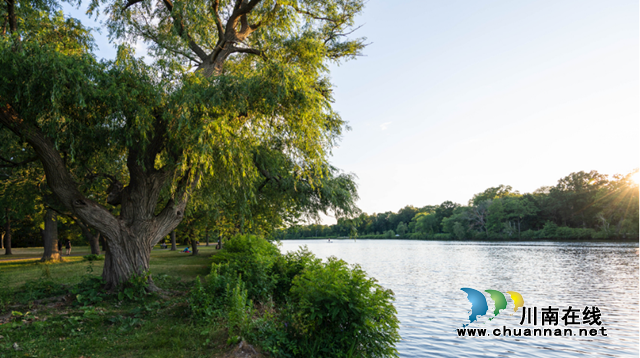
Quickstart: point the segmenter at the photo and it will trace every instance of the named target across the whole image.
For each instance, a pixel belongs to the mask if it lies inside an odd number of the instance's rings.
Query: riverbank
[[[279,241],[308,240],[361,240],[387,240],[391,241],[398,240],[427,241],[440,241],[463,242],[481,242],[485,241],[494,242],[512,242],[516,243],[521,242],[578,242],[601,243],[611,242],[612,243],[621,243],[638,242],[638,238],[615,238],[605,239],[601,238],[587,239],[548,238],[532,239],[521,238],[523,239],[485,238],[457,239],[446,236],[435,238],[417,238],[408,236],[402,237],[394,237],[390,238],[383,235],[362,235],[364,236],[348,237],[311,237],[289,238],[280,238]]]

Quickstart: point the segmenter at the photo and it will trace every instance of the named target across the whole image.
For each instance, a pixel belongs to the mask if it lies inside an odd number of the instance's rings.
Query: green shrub
[[[542,230],[544,239],[545,238],[554,238],[556,237],[556,233],[558,229],[558,225],[553,222],[549,221],[547,221],[544,225]]]
[[[90,306],[103,301],[108,296],[102,288],[105,282],[101,277],[86,275],[83,280],[71,289],[71,293],[75,296],[76,301],[74,303],[77,305]]]
[[[237,235],[227,242],[224,249],[213,257],[212,273],[215,271],[217,275],[227,277],[222,281],[228,281],[228,278],[234,278],[241,274],[250,298],[256,300],[268,300],[275,286],[277,279],[273,274],[273,266],[276,261],[281,255],[280,251],[275,245],[264,239],[253,235]],[[218,283],[216,287],[220,287],[220,283]]]
[[[438,233],[434,235],[434,239],[437,240],[448,240],[452,239],[452,238],[451,234],[447,233]]]
[[[417,232],[409,234],[409,237],[410,239],[423,240],[428,238],[427,233],[423,232]]]
[[[276,275],[277,279],[274,290],[273,298],[276,302],[283,303],[291,288],[293,279],[300,274],[303,270],[311,267],[315,267],[321,264],[321,260],[317,258],[309,251],[307,245],[294,252],[289,252],[285,255],[281,255],[274,264],[274,268],[273,270]]]
[[[302,357],[382,357],[397,356],[395,345],[400,339],[398,332],[399,322],[395,315],[396,311],[392,303],[394,299],[393,292],[382,288],[374,278],[368,278],[358,264],[350,267],[343,261],[331,256],[325,264],[310,267],[294,278],[291,290],[292,316],[294,320],[292,327],[294,336],[298,339]]]
[[[281,255],[277,247],[273,244],[262,238],[252,235],[237,235],[226,243],[225,248],[214,256],[210,274],[204,280],[204,284],[198,279],[189,296],[189,301],[192,312],[197,319],[207,320],[226,315],[234,304],[229,301],[234,289],[241,284],[247,292],[248,299],[263,301],[270,300],[279,277],[273,273],[274,265]]]
[[[522,232],[521,231],[520,238],[523,240],[530,240],[537,239],[538,237],[538,231],[534,231],[530,229]]]
[[[195,280],[195,287],[189,292],[188,302],[193,316],[198,320],[207,321],[214,317],[222,315],[224,306],[222,304],[218,304],[217,299],[221,297],[221,295],[216,293],[211,287],[210,285],[203,285],[199,277]]]
[[[127,282],[122,285],[122,290],[118,294],[118,300],[125,300],[134,302],[143,301],[150,293],[148,289],[149,285],[149,271],[138,274],[133,274]]]
[[[579,228],[559,227],[556,232],[558,238],[575,239],[590,239],[594,237],[596,233],[595,230],[588,228]]]
[[[253,311],[253,303],[248,297],[248,291],[244,288],[244,284],[240,279],[232,289],[229,285],[227,289],[228,296],[227,325],[230,338],[232,344],[239,342],[242,336],[246,336],[251,324],[251,318]]]
[[[225,318],[229,333],[229,345],[243,338],[260,345],[264,351],[275,357],[379,357],[398,356],[394,345],[400,338],[398,332],[398,322],[393,304],[393,292],[381,287],[358,266],[350,267],[343,261],[331,257],[325,264],[305,247],[295,252],[282,255],[276,246],[261,238],[249,234],[234,237],[221,252],[214,256],[211,273],[203,280],[197,279],[188,299],[192,314],[198,319],[209,320],[220,317]]]
[[[287,320],[285,314],[279,314],[267,309],[261,316],[252,321],[250,330],[247,337],[250,341],[259,342],[262,351],[267,353],[271,356],[276,357],[294,357],[300,350],[296,341],[288,331],[288,323],[292,320]]]
[[[98,261],[106,259],[103,257],[105,256],[93,254],[91,254],[83,256],[83,261]]]

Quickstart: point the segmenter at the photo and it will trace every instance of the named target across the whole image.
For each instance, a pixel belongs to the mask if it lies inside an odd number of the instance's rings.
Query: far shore
[[[357,237],[353,238],[345,237],[306,237],[304,238],[295,238],[277,239],[280,241],[307,240],[357,240],[387,240],[391,241],[398,240],[421,241],[433,241],[456,242],[600,242],[604,243],[625,242],[634,242],[639,243],[638,238],[596,239],[566,239],[558,238],[536,239],[535,240],[529,239],[465,239],[461,240],[457,239],[424,239],[404,238],[398,237],[394,238],[374,237]]]

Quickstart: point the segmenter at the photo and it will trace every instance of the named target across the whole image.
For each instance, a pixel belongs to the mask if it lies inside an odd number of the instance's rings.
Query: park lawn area
[[[224,324],[203,324],[192,319],[188,302],[188,292],[197,276],[206,276],[210,269],[210,256],[217,251],[213,245],[200,247],[199,256],[156,248],[152,251],[150,270],[156,284],[166,292],[159,295],[136,295],[134,299],[122,299],[116,295],[103,296],[103,301],[91,302],[85,306],[76,301],[75,287],[83,287],[88,278],[101,276],[103,261],[83,261],[82,256],[64,257],[64,263],[42,264],[32,257],[42,255],[42,248],[13,249],[22,260],[8,260],[4,255],[0,261],[0,357],[223,357],[233,348],[225,343],[228,338]],[[55,295],[56,300],[37,302],[29,297],[43,298]],[[84,253],[82,248],[74,248],[77,253]]]
[[[56,283],[71,285],[77,284],[86,273],[90,265],[94,273],[98,274],[102,272],[104,261],[94,261],[90,263],[83,260],[83,256],[90,254],[90,247],[73,247],[71,256],[63,256],[64,262],[49,264],[40,263],[39,260],[43,253],[43,248],[13,248],[13,255],[0,255],[0,275],[5,277],[1,287],[15,288],[24,285],[25,282],[47,276]],[[180,252],[186,246],[178,246],[178,251],[171,251],[167,249],[160,249],[158,245],[151,251],[150,271],[153,276],[160,275],[167,275],[179,278],[184,281],[191,281],[198,276],[204,276],[208,274],[210,269],[210,256],[216,252],[214,244],[209,246],[200,246],[198,255],[194,256],[190,254]]]

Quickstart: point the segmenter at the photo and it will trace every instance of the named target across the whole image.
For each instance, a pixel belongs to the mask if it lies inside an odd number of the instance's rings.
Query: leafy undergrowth
[[[398,332],[399,324],[393,304],[394,296],[392,291],[383,288],[357,265],[350,265],[332,256],[323,262],[305,248],[282,255],[276,246],[264,239],[253,235],[238,235],[228,241],[224,249],[214,257],[211,273],[202,280],[197,280],[189,295],[189,304],[193,317],[205,322],[224,322],[229,333],[228,345],[244,340],[261,347],[262,351],[276,358],[330,357],[335,358],[378,358],[399,356],[394,345],[401,339]]]
[[[211,260],[207,257],[180,256],[174,252],[158,254],[169,257],[173,255],[183,267],[181,271],[194,274],[175,276],[157,273],[153,277],[156,285],[165,291],[161,294],[147,294],[144,288],[145,277],[136,277],[117,294],[108,294],[102,288],[103,283],[98,273],[101,268],[95,261],[59,264],[48,266],[31,264],[32,279],[11,288],[12,272],[0,272],[0,332],[0,357],[189,357],[220,357],[233,348],[226,344],[228,339],[226,326],[214,322],[202,323],[194,319],[187,302],[187,293],[193,286],[193,280]],[[71,271],[72,275],[58,275],[62,269]],[[156,268],[152,258],[152,269]]]
[[[226,350],[226,334],[224,329],[218,329],[211,325],[203,326],[188,319],[189,313],[183,298],[178,295],[170,298],[140,303],[121,303],[110,301],[94,306],[76,306],[65,304],[58,304],[25,312],[14,311],[9,322],[0,326],[0,357],[174,357],[191,357],[214,356]]]

